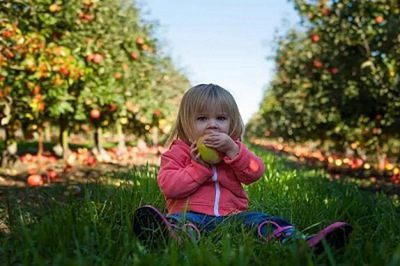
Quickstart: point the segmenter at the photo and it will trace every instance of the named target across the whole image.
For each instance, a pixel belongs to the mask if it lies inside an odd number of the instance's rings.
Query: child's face
[[[195,133],[194,140],[196,140],[201,136],[213,132],[217,132],[229,134],[231,120],[227,113],[216,110],[212,110],[214,111],[209,111],[200,113],[195,116]]]

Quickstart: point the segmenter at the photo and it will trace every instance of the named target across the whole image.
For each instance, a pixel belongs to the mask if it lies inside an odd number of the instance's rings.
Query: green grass
[[[81,197],[65,196],[63,187],[16,188],[4,190],[0,204],[0,219],[9,227],[9,232],[0,235],[0,263],[4,265],[208,265],[400,265],[400,211],[387,196],[359,190],[355,185],[328,181],[323,172],[314,170],[296,170],[283,158],[267,154],[262,154],[267,166],[267,171],[261,180],[256,183],[246,187],[250,198],[250,210],[261,211],[288,219],[306,234],[314,233],[331,223],[338,220],[347,221],[355,227],[349,244],[346,249],[336,251],[327,249],[326,253],[316,256],[309,250],[299,252],[305,243],[283,246],[274,242],[267,244],[241,228],[224,226],[203,237],[198,244],[188,243],[182,247],[170,240],[161,250],[150,251],[132,235],[130,217],[136,208],[145,204],[151,204],[165,211],[164,201],[156,182],[157,168],[136,168],[125,172],[111,173],[97,182],[82,185],[83,193]]]

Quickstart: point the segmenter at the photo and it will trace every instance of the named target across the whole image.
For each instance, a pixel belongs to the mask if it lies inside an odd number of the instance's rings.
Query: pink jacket
[[[220,163],[210,168],[204,166],[191,159],[190,152],[190,146],[181,140],[175,140],[172,144],[169,150],[164,153],[161,158],[161,167],[158,176],[158,183],[165,198],[168,210],[168,214],[181,213],[186,210],[196,212],[217,216],[223,216],[244,211],[248,209],[248,197],[242,186],[242,183],[247,185],[256,181],[262,176],[265,170],[265,166],[262,160],[247,149],[245,145],[239,141],[235,142],[239,145],[240,151],[232,160],[226,155]]]

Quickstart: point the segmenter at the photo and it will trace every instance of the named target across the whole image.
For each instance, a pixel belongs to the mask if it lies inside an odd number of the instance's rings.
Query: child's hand
[[[228,157],[232,159],[234,157],[239,153],[239,147],[233,140],[230,136],[224,133],[218,132],[212,132],[212,133],[205,135],[203,143],[208,147],[216,149],[217,151],[225,153]]]

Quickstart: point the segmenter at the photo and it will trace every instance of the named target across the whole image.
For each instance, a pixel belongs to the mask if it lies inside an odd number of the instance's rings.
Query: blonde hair
[[[240,139],[244,130],[244,125],[238,107],[234,98],[230,92],[219,86],[214,84],[199,84],[189,89],[184,95],[181,101],[176,122],[169,139],[168,144],[175,139],[179,139],[189,144],[194,140],[190,138],[194,136],[195,126],[195,119],[196,115],[205,111],[211,108],[217,108],[227,114],[231,120],[229,134],[234,139]]]

